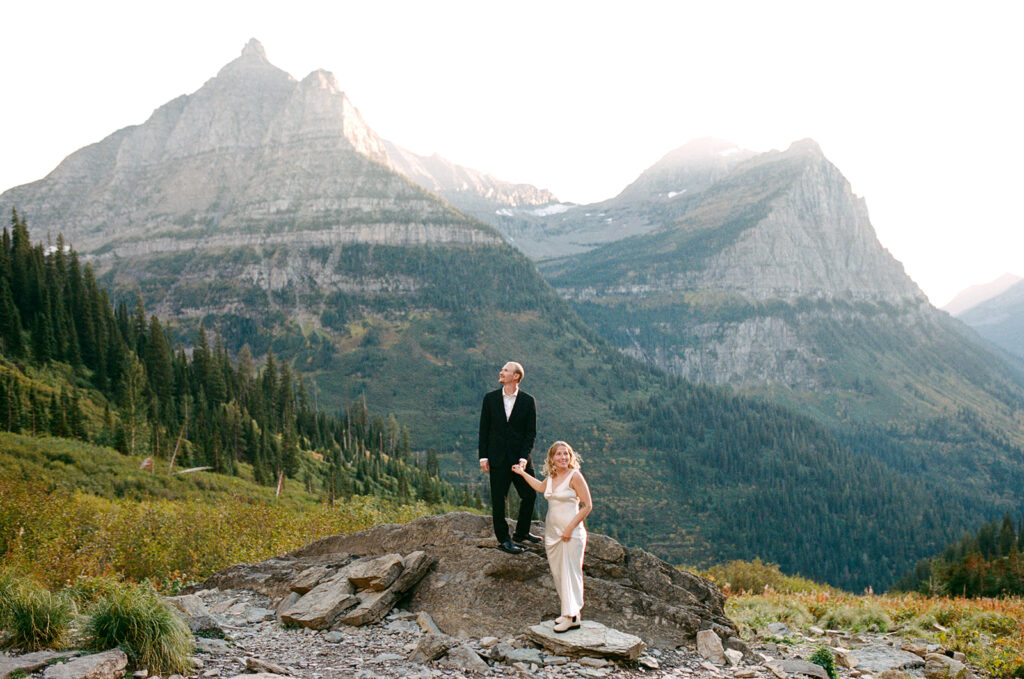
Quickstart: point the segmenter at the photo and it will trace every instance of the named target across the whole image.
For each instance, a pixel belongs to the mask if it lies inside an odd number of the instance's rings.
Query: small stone
[[[245,666],[248,671],[259,673],[263,673],[279,675],[288,675],[292,674],[289,670],[277,664],[252,657],[245,658]]]
[[[927,644],[917,641],[907,641],[900,646],[901,650],[913,653],[923,658],[927,656],[929,652]]]
[[[818,637],[824,636],[827,633],[821,628],[816,626],[812,626],[807,629],[810,633]]]
[[[725,657],[728,665],[734,667],[740,664],[744,657],[742,652],[732,649],[726,649],[724,652]]]
[[[426,634],[421,637],[413,651],[408,658],[411,662],[424,663],[437,659],[443,655],[450,649],[458,644],[458,640],[447,635],[441,634]]]
[[[552,655],[544,655],[544,666],[559,666],[564,665],[568,663],[568,659],[564,656]]]
[[[727,661],[720,637],[712,630],[702,630],[697,632],[696,639],[696,645],[698,654],[716,665],[725,665]]]
[[[487,637],[482,637],[479,641],[480,646],[483,648],[490,648],[499,642],[498,637],[489,636],[485,636]]]
[[[820,665],[805,660],[797,659],[788,659],[780,662],[781,669],[789,674],[799,674],[804,675],[818,679],[830,679],[826,670]]]
[[[443,662],[444,665],[467,672],[476,673],[486,673],[490,668],[473,649],[466,645],[462,644],[449,650]]]
[[[417,614],[416,622],[419,628],[426,634],[443,634],[437,626],[432,617],[426,611],[422,611]]]
[[[370,590],[378,592],[382,592],[397,579],[403,569],[402,557],[397,554],[389,554],[378,557],[366,558],[357,560],[345,568],[349,582],[359,590]]]
[[[927,656],[924,672],[926,677],[930,679],[972,679],[973,675],[965,664],[943,654],[932,653]]]
[[[739,679],[752,679],[758,676],[757,671],[751,668],[739,668],[732,674]]]
[[[323,637],[326,642],[334,644],[339,643],[344,640],[344,635],[337,631],[328,631]]]
[[[780,622],[775,622],[767,625],[766,630],[767,634],[775,636],[787,636],[792,634],[790,627],[784,623]]]
[[[516,648],[506,653],[506,661],[515,664],[519,662],[538,665],[543,664],[543,656],[540,650],[532,648]]]
[[[660,665],[657,659],[649,655],[641,655],[638,660],[638,664],[646,669],[655,670],[660,668]]]
[[[604,658],[586,657],[582,657],[577,660],[579,664],[593,668],[600,668],[605,667],[611,664],[608,660]]]
[[[132,677],[135,679],[146,679],[149,675],[149,671],[145,669],[141,669],[132,673]]]

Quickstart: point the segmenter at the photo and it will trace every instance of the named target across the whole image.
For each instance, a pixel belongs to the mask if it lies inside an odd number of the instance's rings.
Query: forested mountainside
[[[391,416],[385,419],[368,411],[364,403],[356,401],[338,416],[314,408],[303,380],[270,353],[259,367],[245,348],[233,364],[218,336],[212,348],[202,327],[189,353],[173,342],[156,316],[147,317],[140,301],[132,310],[124,302],[112,307],[107,292],[98,285],[89,264],[81,267],[78,254],[59,238],[55,246],[31,245],[27,225],[14,213],[11,230],[3,228],[0,251],[0,430],[81,440],[113,447],[125,454],[150,456],[154,467],[206,467],[223,474],[240,474],[240,464],[249,466],[256,483],[279,487],[284,478],[298,479],[310,491],[328,499],[355,494],[369,494],[402,501],[418,500],[471,504],[475,499],[440,479],[436,455],[413,451],[408,431]]]
[[[0,206],[16,205],[38,232],[65,233],[94,269],[98,285],[109,285],[111,298],[132,308],[137,297],[173,338],[201,351],[202,327],[221,336],[223,357],[272,356],[306,379],[308,400],[331,412],[365,399],[371,412],[392,412],[418,448],[434,448],[450,479],[480,485],[475,449],[480,397],[496,385],[497,368],[511,358],[527,365],[524,386],[539,402],[538,452],[558,437],[578,445],[599,506],[591,517],[594,527],[682,564],[760,556],[800,573],[850,588],[883,587],[916,560],[943,547],[978,515],[995,516],[1018,506],[1022,470],[1020,451],[967,409],[899,425],[843,429],[721,388],[695,385],[618,351],[561,299],[529,260],[486,226],[391,170],[381,155],[379,141],[329,75],[318,71],[299,82],[270,65],[259,44],[252,44],[199,90],[164,105],[147,121],[74,153],[46,178],[0,194]]]

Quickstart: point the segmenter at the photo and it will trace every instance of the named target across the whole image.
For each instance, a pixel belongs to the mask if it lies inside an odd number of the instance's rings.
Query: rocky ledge
[[[335,626],[363,605],[364,610],[381,601],[387,603],[366,618],[380,620],[398,600],[406,610],[429,613],[442,633],[464,638],[515,635],[542,621],[554,619],[559,613],[559,604],[542,545],[534,545],[522,554],[510,555],[496,549],[490,518],[464,512],[422,518],[407,524],[389,524],[353,534],[328,537],[293,552],[255,564],[238,564],[209,578],[201,588],[246,589],[269,596],[281,620],[318,629]],[[666,649],[693,642],[698,631],[710,628],[725,640],[736,636],[736,628],[724,613],[724,597],[715,585],[700,577],[680,570],[642,550],[626,548],[608,536],[590,534],[585,562],[585,619],[640,637],[649,645]],[[361,590],[350,574],[352,568],[364,568],[370,562],[389,565],[389,584]],[[332,609],[316,620],[292,612],[312,604],[319,600],[318,609]],[[542,532],[542,525],[536,524],[533,532]]]

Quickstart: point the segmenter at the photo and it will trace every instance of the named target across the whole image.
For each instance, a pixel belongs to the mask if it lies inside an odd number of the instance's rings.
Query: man
[[[521,553],[525,549],[511,541],[505,517],[505,501],[510,485],[514,484],[521,501],[514,538],[515,542],[540,542],[541,538],[529,533],[536,493],[523,478],[513,473],[511,467],[520,462],[525,464],[527,473],[534,474],[530,456],[536,436],[536,410],[534,398],[518,388],[524,376],[523,366],[516,362],[508,362],[499,371],[500,388],[486,394],[483,400],[479,431],[479,454],[481,470],[489,473],[494,531],[501,550],[513,554]]]

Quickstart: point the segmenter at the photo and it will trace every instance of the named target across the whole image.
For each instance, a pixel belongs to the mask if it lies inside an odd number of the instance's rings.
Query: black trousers
[[[511,471],[511,462],[497,464],[491,463],[489,475],[490,483],[493,522],[495,535],[500,544],[509,540],[509,532],[505,514],[505,499],[509,491],[510,485],[514,485],[520,498],[520,506],[515,533],[515,539],[521,539],[529,533],[536,497],[536,493],[523,478]],[[534,472],[532,462],[527,462],[526,471],[532,475]]]

